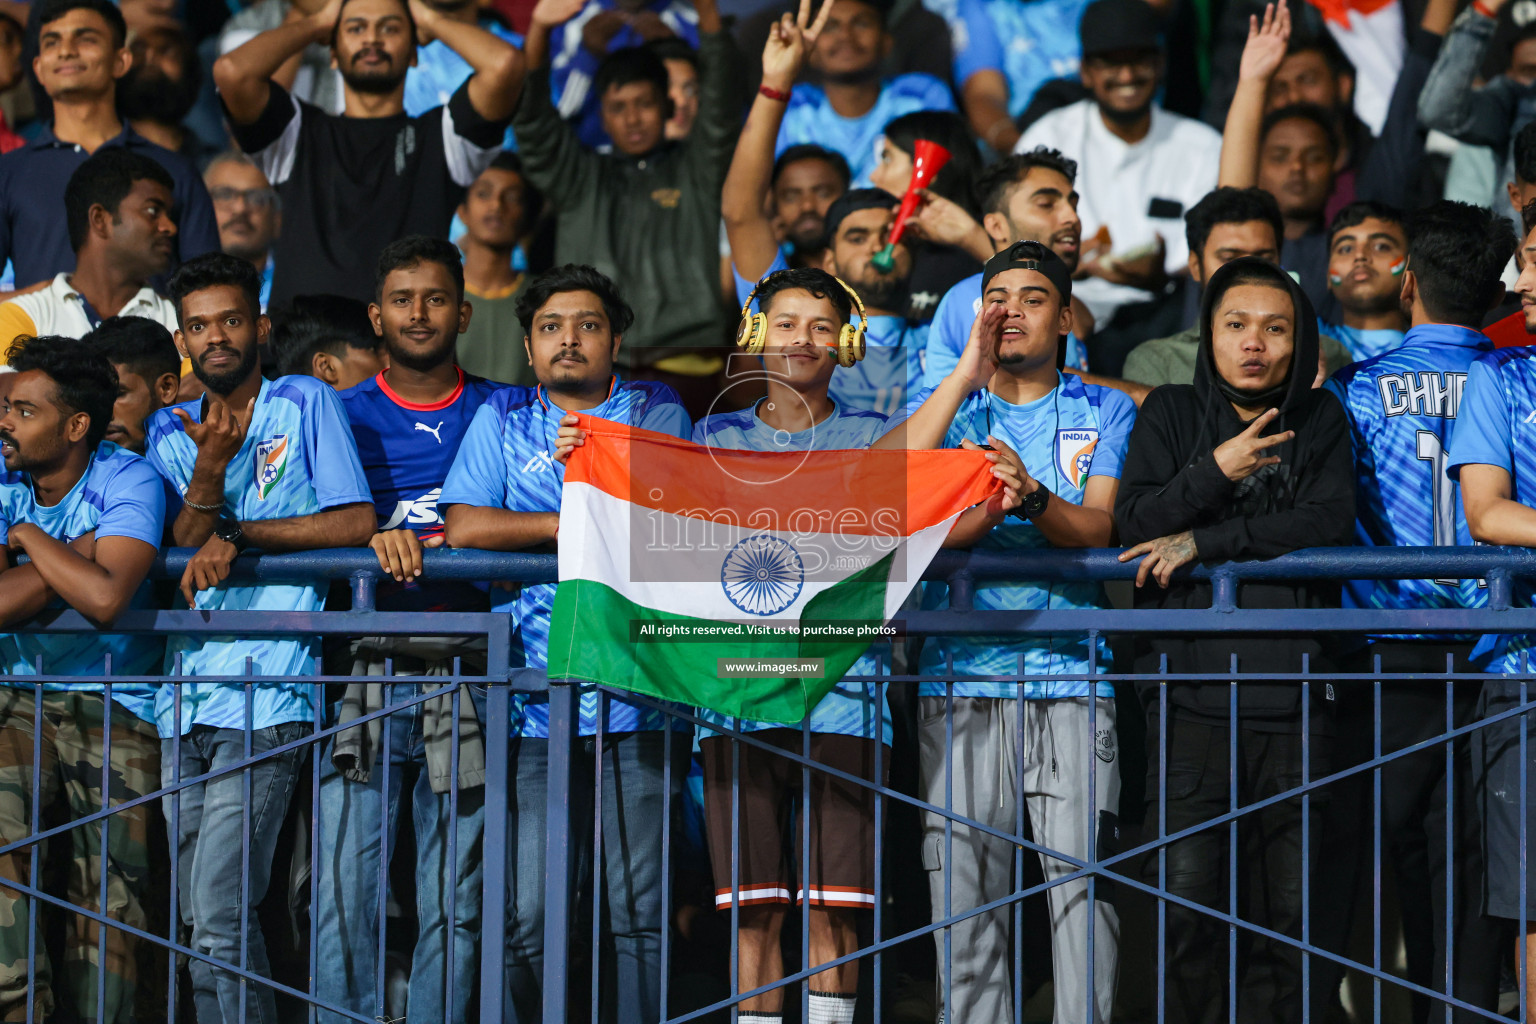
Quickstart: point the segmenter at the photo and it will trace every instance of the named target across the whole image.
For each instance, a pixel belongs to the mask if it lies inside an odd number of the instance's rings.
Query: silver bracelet
[[[224,501],[214,505],[208,505],[196,503],[184,499],[184,506],[200,512],[211,513],[216,513],[222,511],[225,506]]]

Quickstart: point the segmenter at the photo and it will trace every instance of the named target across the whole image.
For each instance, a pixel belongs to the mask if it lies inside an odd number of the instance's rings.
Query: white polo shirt
[[[1150,130],[1142,141],[1129,145],[1108,130],[1092,98],[1050,112],[1034,123],[1021,138],[1014,151],[1021,154],[1039,146],[1053,147],[1078,163],[1077,188],[1084,245],[1107,224],[1113,252],[1119,255],[1153,242],[1161,234],[1166,246],[1165,268],[1170,275],[1185,271],[1189,257],[1183,215],[1217,185],[1222,136],[1207,124],[1152,106]],[[1087,305],[1097,321],[1104,323],[1123,304],[1152,298],[1149,292],[1090,277],[1074,284],[1073,294]]]
[[[59,273],[48,287],[0,303],[0,362],[17,337],[59,335],[75,338],[82,337],[94,328],[82,295],[69,284],[69,274]],[[173,333],[177,328],[176,311],[173,303],[146,286],[116,312],[98,311],[103,318],[114,315],[144,317],[159,322]]]

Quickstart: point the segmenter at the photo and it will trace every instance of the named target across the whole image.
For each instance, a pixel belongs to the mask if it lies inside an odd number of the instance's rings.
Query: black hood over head
[[[1312,389],[1316,374],[1320,343],[1315,311],[1302,288],[1282,269],[1269,261],[1253,257],[1241,257],[1218,268],[1205,285],[1201,308],[1199,347],[1195,370],[1194,387],[1207,409],[1216,404],[1233,416],[1229,402],[1233,400],[1257,400],[1279,409],[1282,414],[1292,409]],[[1219,376],[1215,366],[1213,348],[1213,318],[1216,304],[1237,278],[1259,278],[1289,292],[1294,306],[1294,347],[1288,375],[1276,388],[1262,395],[1241,391]]]

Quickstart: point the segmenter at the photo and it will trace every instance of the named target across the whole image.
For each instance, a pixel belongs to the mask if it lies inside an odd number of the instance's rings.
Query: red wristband
[[[776,89],[766,84],[762,84],[758,90],[760,94],[772,100],[786,103],[790,100],[791,96],[789,92]]]
[[[1497,12],[1488,8],[1481,0],[1473,0],[1471,7],[1479,14],[1491,20],[1497,20]]]

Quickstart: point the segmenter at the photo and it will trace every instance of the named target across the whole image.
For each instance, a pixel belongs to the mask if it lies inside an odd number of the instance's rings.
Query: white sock
[[[739,1012],[737,1018],[739,1024],[782,1024],[783,1020],[782,1013]]]
[[[812,991],[809,995],[809,1011],[807,1024],[852,1024],[856,1006],[856,994],[821,993]]]

